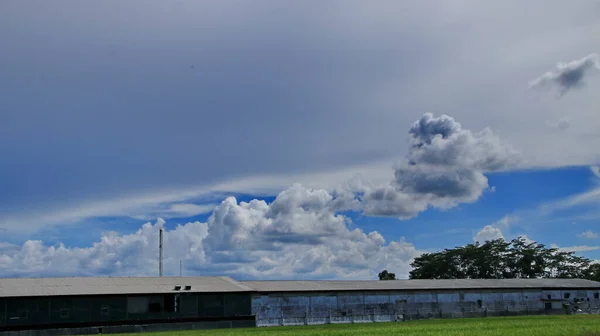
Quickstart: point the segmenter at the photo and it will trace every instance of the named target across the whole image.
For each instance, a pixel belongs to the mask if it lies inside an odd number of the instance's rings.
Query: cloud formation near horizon
[[[589,75],[589,73],[595,70],[600,70],[600,62],[597,54],[593,53],[579,59],[566,63],[560,62],[556,65],[556,69],[553,71],[548,71],[538,78],[530,82],[530,87],[534,88],[544,86],[549,84],[554,85],[559,87],[560,93],[561,96],[567,93],[569,90],[581,88],[585,85],[585,77]]]
[[[351,229],[351,221],[345,214],[350,211],[370,215],[406,218],[414,216],[430,207],[450,208],[460,203],[476,201],[488,186],[484,173],[513,167],[518,164],[520,157],[516,151],[503,143],[488,129],[475,133],[468,130],[449,116],[435,117],[427,112],[410,127],[410,148],[408,156],[390,175],[390,183],[382,186],[372,186],[367,178],[350,181],[344,186],[334,191],[310,188],[295,184],[280,192],[272,203],[257,199],[241,203],[234,197],[228,197],[215,207],[206,223],[196,222],[187,223],[165,233],[165,263],[171,272],[176,272],[179,259],[185,262],[186,271],[204,274],[227,274],[242,277],[288,278],[299,275],[305,278],[371,278],[384,268],[393,268],[398,275],[407,275],[413,258],[422,252],[403,239],[387,242],[378,231],[364,232],[360,229]],[[0,245],[0,274],[11,276],[44,275],[150,275],[154,273],[157,255],[157,228],[166,224],[160,217],[155,224],[146,223],[136,233],[123,235],[114,232],[104,234],[100,241],[87,248],[69,248],[62,244],[48,247],[41,241],[27,241],[21,246],[10,244]]]

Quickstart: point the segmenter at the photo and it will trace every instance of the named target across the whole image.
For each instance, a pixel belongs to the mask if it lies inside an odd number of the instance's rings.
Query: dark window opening
[[[549,293],[547,296],[548,300],[552,299],[551,298],[551,296]]]
[[[165,312],[177,312],[180,305],[180,296],[178,295],[172,294],[168,294],[164,296],[164,306]]]
[[[174,289],[175,290],[180,290],[181,288],[181,286],[180,285],[176,285]]]
[[[599,299],[600,297],[600,293],[596,292],[595,294],[594,292],[594,299]]]
[[[545,305],[545,309],[547,310],[551,310],[552,308],[552,304],[550,302],[546,302]]]
[[[480,309],[482,306],[482,301],[480,298],[478,301],[477,299],[477,304]]]
[[[161,304],[158,302],[153,302],[148,305],[148,311],[151,313],[160,313],[162,309]]]
[[[191,286],[190,285],[186,285],[185,288],[185,290],[191,290]]]
[[[68,318],[69,316],[69,309],[66,309],[64,308],[60,310],[60,317],[63,318]]]
[[[564,298],[567,299],[570,297],[570,293],[567,292],[563,294]]]

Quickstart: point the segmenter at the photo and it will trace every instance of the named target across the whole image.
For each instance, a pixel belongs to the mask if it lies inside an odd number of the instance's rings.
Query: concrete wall
[[[274,293],[262,295],[253,295],[252,300],[252,314],[256,316],[256,326],[306,325],[313,324],[381,322],[416,319],[500,316],[516,315],[559,314],[566,313],[563,304],[576,298],[584,301],[578,305],[582,310],[595,311],[600,310],[600,300],[594,295],[599,291],[558,291],[524,290],[489,291],[470,291],[403,292],[349,292],[327,293]],[[570,298],[564,300],[566,292]],[[550,308],[545,304],[550,302]],[[547,301],[549,294],[551,301]]]

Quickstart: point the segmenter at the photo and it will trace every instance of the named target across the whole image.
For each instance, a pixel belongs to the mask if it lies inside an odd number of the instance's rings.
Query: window
[[[551,299],[551,295],[549,293],[547,296],[548,301],[549,300]]]
[[[179,291],[181,288],[181,286],[180,285],[176,285],[174,289],[175,290]]]
[[[482,306],[482,301],[480,298],[478,301],[477,299],[477,304],[480,309]]]
[[[600,297],[600,293],[596,292],[595,294],[594,292],[594,299],[599,299]]]
[[[68,318],[69,316],[69,309],[64,308],[60,310],[60,317],[63,318]]]
[[[564,298],[565,299],[569,299],[570,297],[570,293],[566,292],[563,294]]]
[[[186,292],[187,291],[191,290],[191,285],[186,285],[185,288]]]

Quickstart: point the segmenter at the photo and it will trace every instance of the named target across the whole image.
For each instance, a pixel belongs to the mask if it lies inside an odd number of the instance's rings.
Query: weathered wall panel
[[[256,314],[257,326],[302,324],[351,323],[378,322],[416,319],[473,317],[565,313],[564,299],[564,292],[559,291],[524,290],[464,290],[462,291],[435,291],[425,292],[413,291],[401,292],[395,291],[340,293],[303,293],[286,296],[281,294],[274,296],[265,295],[252,297],[252,311]],[[571,291],[570,299],[579,296],[590,298],[591,303],[581,304],[578,306],[591,312],[594,301],[600,306],[600,299],[593,299],[595,292]],[[549,294],[553,299],[549,309],[544,305]]]

